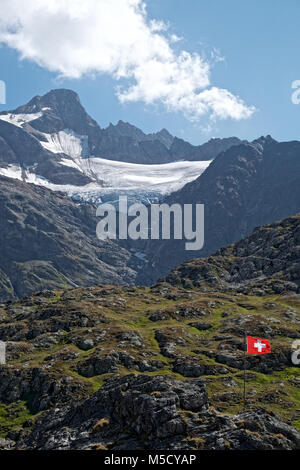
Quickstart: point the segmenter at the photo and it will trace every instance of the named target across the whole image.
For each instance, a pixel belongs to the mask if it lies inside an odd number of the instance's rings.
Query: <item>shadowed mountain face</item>
[[[102,131],[102,136],[97,153],[99,156],[103,155],[107,158],[114,160],[131,162],[132,163],[155,164],[186,160],[187,161],[206,161],[214,159],[219,153],[241,142],[238,138],[211,139],[209,142],[199,146],[194,146],[184,140],[171,136],[166,129],[154,134],[145,134],[136,127],[124,122],[120,121],[116,126],[111,125]]]
[[[16,172],[20,172],[19,179],[26,179],[26,172],[29,172],[32,176],[37,175],[54,184],[63,185],[68,184],[72,184],[76,186],[82,186],[87,184],[92,181],[89,177],[83,174],[75,168],[60,165],[61,155],[55,154],[44,148],[34,135],[19,127],[11,124],[0,119],[0,168],[7,172],[7,176],[10,176],[11,168],[15,169],[11,176],[16,178]]]
[[[96,238],[96,226],[98,221],[95,217],[95,208],[87,204],[77,205],[62,193],[53,192],[48,189],[6,178],[0,176],[0,220],[1,224],[0,247],[0,300],[26,296],[32,292],[64,286],[68,287],[93,285],[101,283],[130,284],[134,283],[137,262],[131,259],[131,255],[127,250],[116,245],[113,241],[101,242]]]
[[[148,241],[141,249],[149,259],[143,275],[146,282],[154,280],[167,274],[170,269],[186,260],[209,255],[221,247],[240,239],[250,233],[257,226],[276,221],[299,212],[300,208],[300,142],[277,143],[270,137],[259,139],[252,144],[244,144],[233,147],[218,156],[198,179],[188,184],[181,190],[167,197],[165,202],[171,205],[175,203],[184,204],[205,204],[205,243],[203,249],[199,251],[185,251],[185,241],[178,240]]]
[[[181,139],[175,138],[165,129],[153,134],[147,134],[131,124],[120,121],[115,126],[111,124],[106,129],[102,129],[86,112],[80,102],[78,95],[74,91],[63,89],[49,91],[45,96],[37,96],[26,104],[8,113],[0,113],[0,118],[8,114],[18,117],[25,116],[25,124],[21,125],[24,130],[34,136],[42,142],[46,140],[45,134],[56,134],[63,131],[71,131],[76,134],[87,139],[87,155],[120,161],[144,164],[154,164],[167,163],[180,160],[211,160],[220,152],[241,142],[238,138],[214,139],[203,145],[194,146]]]

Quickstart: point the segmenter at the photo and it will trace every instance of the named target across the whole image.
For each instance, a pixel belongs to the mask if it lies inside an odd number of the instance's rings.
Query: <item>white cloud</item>
[[[143,101],[148,104],[163,103],[168,110],[181,112],[190,119],[196,121],[206,113],[213,119],[243,119],[252,115],[254,108],[245,104],[242,100],[226,90],[211,86],[211,64],[197,53],[192,54],[184,50],[177,52],[173,44],[181,40],[176,35],[168,33],[168,25],[161,21],[148,19],[145,3],[141,0],[28,0],[1,0],[0,42],[19,51],[23,59],[28,59],[66,78],[79,78],[87,74],[101,73],[111,75],[116,80],[125,79],[126,86],[116,88],[120,102]]]

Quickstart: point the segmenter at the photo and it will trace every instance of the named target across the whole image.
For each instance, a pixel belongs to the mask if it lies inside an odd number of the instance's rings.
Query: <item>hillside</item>
[[[1,224],[0,247],[0,301],[21,297],[43,289],[52,289],[64,287],[88,286],[100,283],[133,284],[135,279],[138,268],[138,259],[124,248],[118,247],[114,241],[100,242],[96,236],[96,226],[98,221],[95,216],[96,210],[92,205],[75,203],[63,193],[53,192],[45,188],[0,176],[0,220]]]
[[[273,224],[256,228],[251,235],[229,246],[222,248],[211,257],[192,260],[174,269],[166,278],[166,282],[173,284],[192,285],[197,288],[206,285],[225,291],[235,291],[243,293],[253,293],[260,295],[290,291],[291,292],[300,293],[300,214]]]
[[[150,288],[102,286],[41,292],[19,301],[3,303],[0,308],[0,339],[7,342],[7,364],[0,366],[0,444],[1,448],[45,449],[300,449],[300,419],[299,368],[291,362],[292,343],[300,336],[300,303],[298,285],[299,261],[298,257],[300,217],[296,216],[276,224],[256,230],[250,237],[222,250],[207,260],[195,260],[177,268],[167,278]],[[269,339],[273,348],[269,356],[247,356],[247,388],[248,410],[242,411],[244,331],[251,335]]]

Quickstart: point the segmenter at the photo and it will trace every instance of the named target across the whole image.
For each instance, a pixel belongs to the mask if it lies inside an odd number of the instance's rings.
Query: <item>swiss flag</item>
[[[271,353],[271,346],[268,340],[249,336],[247,336],[247,353],[250,354],[266,354]]]

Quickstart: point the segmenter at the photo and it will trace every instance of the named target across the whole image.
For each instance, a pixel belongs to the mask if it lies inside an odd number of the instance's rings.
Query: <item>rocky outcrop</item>
[[[57,375],[53,369],[50,373],[47,369],[48,366],[31,368],[16,368],[0,366],[0,401],[5,404],[11,404],[23,399],[27,400],[30,407],[35,413],[42,411],[59,404],[68,403],[71,399],[75,399],[81,397],[87,389],[81,382],[76,380],[70,375],[65,377],[58,374]]]
[[[179,282],[158,284],[152,288],[100,286],[40,292],[17,301],[0,304],[0,340],[6,343],[6,364],[0,367],[0,447],[10,449],[163,449],[299,449],[298,435],[292,424],[299,426],[299,375],[292,359],[293,343],[300,336],[299,295],[290,293],[255,295],[206,286],[185,288]],[[243,402],[244,336],[246,330],[251,335],[270,339],[272,353],[264,356],[247,356],[246,364],[248,412],[236,415]]]
[[[216,287],[229,290],[235,290],[242,293],[247,293],[251,292],[257,295],[264,295],[264,293],[272,293],[281,294],[287,292],[299,292],[300,280],[300,216],[296,215],[280,222],[258,228],[249,236],[234,244],[219,250],[215,255],[190,261],[176,268],[165,278],[166,282],[173,284],[189,285],[197,287],[205,286]]]
[[[246,412],[236,415],[225,415],[210,409],[204,383],[200,380],[191,380],[187,383],[162,376],[153,377],[131,375],[110,381],[97,393],[77,405],[60,407],[45,414],[28,436],[19,436],[14,446],[19,449],[108,449],[112,450],[129,449],[163,450],[178,449],[207,449],[226,450],[230,449],[251,450],[300,449],[300,434],[292,427],[284,423],[274,414],[262,409]],[[12,446],[11,440],[0,443],[4,447]]]
[[[132,355],[131,355],[126,352],[121,352],[111,351],[107,354],[100,354],[93,355],[85,361],[78,362],[77,367],[77,372],[84,377],[91,377],[118,371],[118,366],[123,366],[129,369],[134,369],[141,372],[153,372],[161,369],[164,365],[161,361],[141,359],[138,359]]]

